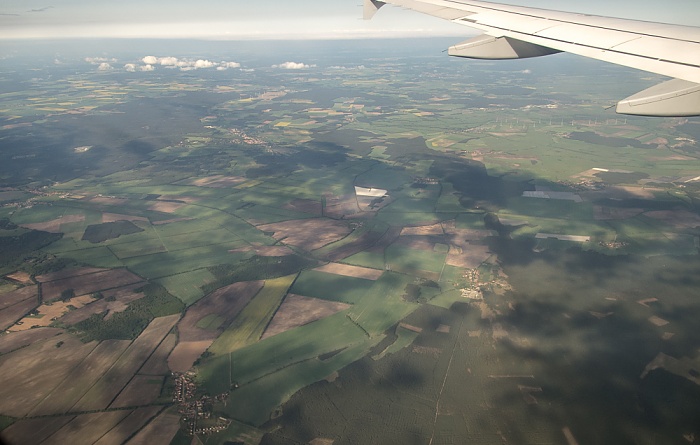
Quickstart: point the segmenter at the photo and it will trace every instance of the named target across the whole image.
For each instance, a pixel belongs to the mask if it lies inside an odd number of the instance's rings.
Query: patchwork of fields
[[[66,80],[46,82],[41,98],[32,89],[0,94],[0,102],[18,116],[0,113],[8,150],[0,152],[0,377],[0,436],[10,443],[180,444],[407,443],[654,443],[693,443],[699,431],[697,334],[700,165],[697,121],[604,120],[587,93],[553,94],[542,79],[532,90],[519,87],[523,73],[497,75],[477,64],[478,80],[431,56],[420,56],[421,70],[406,55],[357,69],[319,68],[290,75],[261,66],[258,85],[242,71],[227,78],[160,69],[160,82],[127,77],[122,73],[60,73]],[[104,140],[116,125],[135,129],[127,139]],[[601,90],[616,84],[614,72],[601,76]],[[39,141],[24,133],[28,129],[58,143]]]

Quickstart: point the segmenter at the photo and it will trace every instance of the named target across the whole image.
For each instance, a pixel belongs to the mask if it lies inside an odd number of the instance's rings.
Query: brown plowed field
[[[76,411],[87,411],[107,408],[159,345],[181,316],[176,314],[154,319],[136,340],[135,339],[118,360],[90,389],[76,404],[72,409]]]
[[[0,354],[6,354],[39,341],[64,334],[65,330],[56,328],[39,328],[18,332],[13,332],[0,336]],[[62,337],[60,337],[55,340],[60,341]]]
[[[334,218],[340,219],[349,215],[354,215],[360,213],[355,194],[354,194],[341,195],[343,196],[326,195],[326,203],[324,211],[324,215]]]
[[[1,294],[0,295],[0,310],[7,308],[29,298],[38,296],[38,286],[28,286]]]
[[[38,296],[35,295],[20,301],[19,302],[0,311],[0,330],[4,330],[13,326],[16,322],[24,317],[28,313],[39,306]]]
[[[401,234],[402,235],[443,235],[444,231],[443,230],[442,224],[438,223],[432,225],[412,227],[406,227],[402,229]]]
[[[126,410],[114,411],[78,415],[72,420],[51,436],[44,443],[45,445],[76,444],[92,444],[113,428],[129,415],[130,411]]]
[[[170,371],[167,364],[167,359],[177,342],[177,335],[173,333],[167,335],[165,339],[161,343],[144,365],[139,371],[140,374],[147,375],[165,375]]]
[[[180,417],[177,413],[176,406],[163,412],[145,427],[140,432],[125,444],[128,445],[142,445],[165,444],[170,443],[179,429],[180,425],[179,421]]]
[[[255,295],[262,289],[265,281],[250,281],[237,283],[218,289],[196,303],[188,309],[185,315],[178,324],[178,343],[168,358],[168,363],[171,370],[181,372],[187,371],[192,366],[194,362],[226,328]],[[207,329],[196,326],[201,320],[213,314],[222,320],[215,329]]]
[[[28,229],[37,230],[53,233],[61,233],[61,225],[65,223],[70,223],[81,222],[85,220],[85,215],[68,215],[53,220],[41,223],[20,224],[20,226]]]
[[[125,269],[112,269],[93,273],[59,279],[48,282],[42,284],[42,297],[44,301],[50,301],[59,298],[64,290],[73,289],[75,295],[82,295],[112,289],[118,288],[137,283],[146,283],[143,279]]]
[[[45,415],[70,411],[74,404],[78,402],[93,385],[100,379],[119,358],[130,344],[129,340],[108,340],[102,342],[79,364],[70,372],[62,382],[58,382],[56,388],[31,410],[30,415]]]
[[[261,338],[263,339],[312,322],[334,314],[350,307],[351,305],[345,303],[328,301],[294,294],[288,294],[268,326]]]
[[[73,369],[87,357],[97,345],[96,341],[85,344],[72,335],[64,335],[60,337],[63,342],[60,348],[56,346],[60,340],[49,338],[0,357],[0,374],[3,380],[0,386],[0,414],[16,417],[23,417],[47,396],[71,373]]]
[[[62,416],[60,417],[54,417],[20,420],[2,431],[2,439],[8,444],[39,444],[60,429],[66,424],[75,418],[72,416]]]
[[[93,445],[121,445],[139,429],[157,414],[163,408],[160,406],[151,406],[137,409],[133,411],[117,425]]]
[[[274,232],[273,237],[278,240],[282,240],[286,244],[298,247],[308,251],[317,249],[347,236],[353,230],[344,222],[329,219],[315,218],[316,219],[294,220],[258,226],[258,229],[267,232]]]
[[[183,373],[189,370],[193,366],[195,361],[211,346],[215,339],[210,339],[206,340],[186,341],[179,341],[166,361],[171,372],[179,372]]]
[[[329,263],[314,270],[338,275],[373,280],[377,280],[382,275],[384,271],[380,270],[337,263]]]
[[[283,208],[291,210],[299,211],[316,215],[321,216],[322,212],[322,207],[321,202],[313,200],[305,199],[295,199],[284,205]]]
[[[136,375],[121,392],[116,399],[110,406],[110,408],[116,408],[151,404],[157,399],[160,394],[164,378],[163,376],[152,376]]]

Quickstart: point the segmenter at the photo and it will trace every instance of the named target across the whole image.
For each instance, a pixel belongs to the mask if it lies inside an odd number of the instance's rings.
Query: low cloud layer
[[[275,68],[291,70],[296,70],[307,69],[316,67],[316,65],[310,65],[302,63],[289,61],[278,65],[273,65],[272,68]]]
[[[131,63],[129,63],[124,65],[124,69],[128,72],[135,72],[139,71],[143,72],[152,71],[155,69],[152,65],[148,64],[144,65],[139,65]]]
[[[183,71],[202,69],[215,69],[218,71],[222,71],[230,69],[242,69],[240,63],[231,61],[223,61],[217,62],[204,59],[180,59],[173,56],[159,57],[150,55],[142,58],[139,63],[127,63],[123,65],[123,70],[130,73],[155,71],[159,67],[174,69],[179,69]],[[119,61],[115,58],[97,57],[85,57],[85,62],[95,65],[99,71],[109,71],[115,69],[113,65]]]
[[[147,56],[142,59],[142,61],[145,65],[151,67],[148,71],[154,69],[154,67],[159,66],[170,68],[178,68],[184,71],[195,69],[208,69],[215,68],[220,71],[232,68],[239,68],[241,67],[240,63],[227,61],[215,62],[209,60],[201,59],[194,60],[188,59],[181,59],[171,56],[163,57],[151,56]]]

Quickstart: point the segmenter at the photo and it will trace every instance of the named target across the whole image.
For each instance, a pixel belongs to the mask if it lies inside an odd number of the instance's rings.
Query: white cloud
[[[218,65],[208,60],[204,60],[200,59],[195,62],[193,66],[197,69],[202,68],[211,68],[216,66]]]
[[[230,62],[226,61],[218,62],[213,62],[209,60],[201,59],[194,60],[182,59],[172,56],[163,57],[149,56],[145,56],[141,60],[146,66],[141,68],[142,71],[153,71],[155,66],[161,66],[169,68],[179,68],[183,71],[187,71],[195,69],[206,69],[215,68],[218,70],[224,70],[230,68],[240,68],[241,64],[237,62]]]
[[[349,67],[345,66],[330,66],[329,69],[334,70],[364,70],[366,67],[363,65],[359,65],[357,66],[353,66]]]
[[[223,61],[219,64],[219,68],[227,69],[230,68],[240,68],[241,66],[241,64],[237,62],[227,62]]]
[[[99,64],[98,69],[100,71],[109,71],[113,69],[111,65],[109,63],[103,62]]]
[[[117,62],[117,59],[113,58],[95,57],[86,57],[84,60],[89,63],[96,65],[107,62],[111,62],[112,63]]]
[[[291,70],[298,70],[312,68],[317,66],[315,65],[308,65],[303,63],[293,62],[287,62],[277,65],[273,65],[272,68],[277,68]]]
[[[134,72],[141,71],[143,72],[152,71],[155,69],[153,65],[148,64],[140,66],[136,64],[130,63],[124,65],[124,69],[128,72]]]
[[[179,66],[179,60],[175,57],[163,57],[159,59],[158,58],[158,63],[162,66]]]

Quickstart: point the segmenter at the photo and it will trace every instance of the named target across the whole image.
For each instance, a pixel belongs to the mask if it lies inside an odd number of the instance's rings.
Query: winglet
[[[700,84],[679,79],[673,79],[647,89],[619,102],[616,109],[617,113],[624,114],[647,116],[678,117],[683,116],[700,116]]]
[[[363,16],[364,20],[370,20],[376,13],[385,3],[381,1],[377,0],[364,0],[364,7]]]

